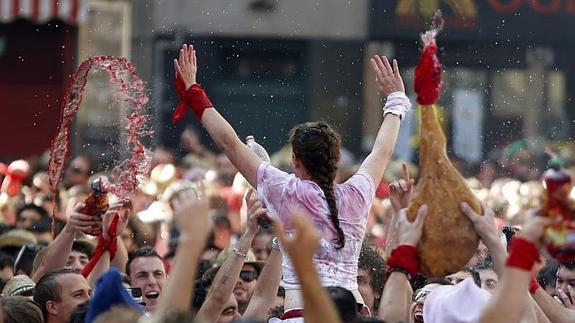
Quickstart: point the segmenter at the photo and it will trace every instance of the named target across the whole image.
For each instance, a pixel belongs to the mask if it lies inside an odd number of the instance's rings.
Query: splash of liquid
[[[417,95],[417,100],[420,105],[433,105],[437,100],[441,90],[442,66],[436,54],[437,50],[436,40],[435,39],[438,32],[442,29],[443,23],[443,19],[439,10],[438,10],[434,16],[431,29],[422,34],[421,38],[424,46],[420,61],[415,71],[415,77],[414,88]]]
[[[128,158],[118,163],[112,171],[112,176],[109,183],[105,189],[122,199],[128,198],[138,187],[140,177],[148,174],[150,165],[150,154],[142,142],[152,134],[149,123],[150,117],[146,112],[146,105],[148,101],[143,81],[137,76],[135,68],[125,58],[109,56],[100,56],[90,58],[81,63],[73,76],[72,81],[66,93],[61,107],[58,131],[52,142],[48,173],[52,192],[56,195],[66,162],[70,154],[71,128],[73,120],[80,107],[88,75],[91,69],[100,69],[108,72],[114,92],[114,100],[118,100],[120,104],[110,105],[125,107],[126,116],[122,117],[120,129],[127,142],[125,147],[121,148]]]

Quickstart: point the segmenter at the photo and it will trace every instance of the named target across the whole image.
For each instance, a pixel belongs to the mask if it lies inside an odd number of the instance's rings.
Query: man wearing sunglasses
[[[244,263],[233,291],[233,295],[235,296],[238,303],[238,309],[241,314],[244,313],[254,292],[258,277],[261,271],[262,265],[260,264],[255,264],[255,255],[252,261]]]

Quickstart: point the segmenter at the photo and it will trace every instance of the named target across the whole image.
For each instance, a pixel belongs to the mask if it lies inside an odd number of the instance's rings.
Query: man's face
[[[74,158],[65,172],[63,181],[66,187],[70,187],[76,185],[82,185],[86,184],[90,174],[89,164],[87,160],[81,157]]]
[[[64,274],[55,278],[61,289],[61,301],[59,302],[49,301],[47,304],[49,312],[55,316],[57,322],[67,322],[72,312],[80,305],[88,301],[91,294],[91,290],[87,281],[82,275],[69,273],[71,274]]]
[[[445,277],[451,284],[455,285],[461,282],[467,278],[472,276],[470,272],[466,271],[460,271],[453,274],[449,275]]]
[[[268,247],[271,242],[272,238],[272,236],[268,234],[260,234],[256,236],[252,242],[251,248],[254,253],[256,257],[256,260],[264,261],[268,258],[270,251]]]
[[[141,257],[134,259],[130,265],[130,277],[133,288],[142,288],[143,301],[146,305],[145,306],[148,311],[152,311],[157,307],[162,290],[167,279],[164,264],[158,257]]]
[[[429,284],[418,290],[413,294],[413,300],[412,304],[410,308],[410,312],[409,323],[424,323],[423,316],[423,309],[425,301],[429,293],[436,288],[442,286],[439,284],[432,283],[434,284]]]
[[[258,275],[256,269],[253,265],[248,264],[244,264],[240,273],[240,276],[237,281],[233,293],[239,305],[245,307],[249,302],[255,289],[256,284]]]
[[[371,312],[374,313],[375,293],[371,285],[371,277],[368,271],[364,269],[358,268],[358,274],[357,278],[358,288],[360,293],[366,306],[368,306]]]
[[[480,276],[481,282],[481,288],[493,293],[497,287],[498,283],[498,279],[497,275],[493,269],[482,269],[478,271]]]
[[[37,221],[41,220],[41,214],[36,211],[37,210],[31,209],[25,209],[19,214],[17,224],[16,222],[16,227],[20,229],[26,229],[32,224]]]
[[[72,250],[69,255],[65,267],[69,267],[79,273],[82,271],[89,261],[89,257],[84,253],[77,251]]]
[[[567,294],[569,298],[569,295],[568,290],[569,292],[568,286],[575,289],[575,269],[570,270],[564,266],[560,266],[557,272],[556,283],[556,288],[557,292],[560,290]],[[571,300],[571,301],[575,301],[575,300]]]
[[[241,318],[241,315],[238,310],[238,304],[236,298],[232,295],[231,294],[223,309],[220,316],[216,322],[217,323],[229,323],[237,319]]]

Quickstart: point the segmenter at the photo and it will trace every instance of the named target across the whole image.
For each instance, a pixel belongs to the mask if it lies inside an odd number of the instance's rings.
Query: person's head
[[[481,288],[493,293],[498,285],[498,277],[496,272],[495,272],[491,256],[489,256],[477,264],[473,269],[478,273],[481,283]]]
[[[87,281],[82,275],[69,268],[63,268],[48,273],[39,280],[34,290],[33,299],[39,304],[46,323],[57,322],[68,322],[71,314],[79,305],[89,301],[91,290]]]
[[[251,248],[255,255],[257,260],[265,261],[268,257],[271,251],[271,243],[273,236],[271,232],[264,230],[260,230],[256,235],[252,241]]]
[[[539,271],[537,276],[537,280],[540,285],[545,291],[547,293],[552,296],[556,296],[556,282],[557,272],[560,264],[556,261],[548,261],[546,265]]]
[[[258,268],[252,264],[245,263],[243,266],[239,276],[236,283],[233,293],[237,301],[239,308],[242,313],[244,312],[254,292],[257,281],[259,275]]]
[[[24,322],[29,323],[44,323],[42,312],[37,304],[32,300],[23,296],[10,296],[8,297],[4,297],[0,299],[0,306],[1,306],[4,318],[3,323],[20,323]]]
[[[43,208],[34,204],[26,204],[18,209],[17,213],[16,222],[16,228],[21,229],[27,229],[34,223],[39,221],[44,218],[49,218],[48,212]]]
[[[566,264],[560,264],[557,272],[556,279],[556,290],[558,293],[560,289],[562,291],[569,296],[568,289],[568,285],[575,289],[575,267],[569,266],[564,265]]]
[[[119,323],[129,323],[138,322],[141,315],[138,311],[133,308],[129,306],[123,305],[117,305],[112,307],[107,311],[96,317],[96,319],[92,322],[97,323],[106,323],[110,322]],[[163,319],[162,322],[170,322]]]
[[[415,291],[413,295],[412,303],[410,307],[409,318],[410,323],[423,323],[423,310],[426,298],[431,291],[440,286],[444,285],[448,285],[451,283],[446,280],[438,280],[436,281],[432,281],[427,284],[423,287]]]
[[[14,263],[14,258],[6,253],[0,252],[0,278],[1,278],[7,281],[13,277],[14,275],[13,267]]]
[[[356,322],[358,315],[358,305],[352,293],[348,290],[344,288],[336,286],[326,287],[327,292],[334,303],[342,322]]]
[[[162,258],[157,253],[153,248],[145,247],[136,250],[135,252],[130,255],[126,268],[126,273],[129,277],[133,288],[142,288],[142,293],[143,301],[147,310],[151,311],[155,310],[167,279],[166,269]]]
[[[86,318],[89,307],[89,302],[88,302],[78,305],[75,310],[71,313],[69,323],[84,323]]]
[[[481,280],[478,272],[472,269],[466,267],[464,268],[458,272],[452,274],[445,277],[451,284],[456,285],[463,281],[467,278],[471,277],[478,287],[481,287]]]
[[[89,159],[85,156],[79,155],[72,160],[67,168],[66,168],[63,179],[63,183],[66,188],[69,188],[75,185],[85,185],[89,178],[91,171],[91,163]]]
[[[318,122],[307,122],[299,125],[292,129],[290,133],[290,143],[292,147],[292,167],[296,176],[303,179],[309,179],[315,182],[322,190],[326,198],[329,209],[331,221],[337,234],[333,241],[336,249],[341,249],[345,244],[345,237],[339,223],[338,213],[334,190],[334,182],[338,168],[338,164],[340,157],[340,148],[341,140],[339,136],[331,126],[325,122],[320,121]]]
[[[192,307],[196,313],[202,306],[212,285],[213,280],[217,273],[217,269],[214,271],[210,271],[201,278],[195,281],[195,290]],[[228,323],[240,318],[241,316],[238,306],[238,302],[232,293],[227,300],[224,306],[217,323]]]
[[[385,279],[385,261],[377,249],[364,245],[361,250],[358,262],[358,271],[357,282],[359,291],[365,303],[369,308],[372,313],[377,313],[377,311]]]
[[[72,249],[70,253],[66,262],[65,266],[70,268],[74,270],[79,273],[82,271],[89,261],[92,254],[93,248],[88,241],[75,241],[73,244]]]

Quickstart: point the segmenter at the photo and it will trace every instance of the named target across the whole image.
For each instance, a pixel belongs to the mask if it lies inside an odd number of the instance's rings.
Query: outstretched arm
[[[270,255],[268,258],[256,285],[253,295],[245,312],[243,317],[259,320],[265,320],[268,316],[268,312],[275,299],[282,276],[282,253],[278,250],[272,248]]]
[[[399,70],[397,61],[393,59],[393,69],[385,56],[381,59],[377,54],[370,61],[373,69],[376,75],[376,79],[379,89],[387,99],[384,109],[384,119],[377,136],[371,152],[364,161],[359,170],[368,173],[371,177],[375,185],[379,184],[383,176],[384,172],[393,152],[396,142],[399,130],[401,120],[409,109],[411,105],[405,94],[405,90]]]
[[[185,94],[180,93],[181,98],[187,105],[191,106],[210,136],[238,170],[254,188],[257,188],[257,169],[262,161],[255,153],[242,142],[232,127],[218,112],[214,107],[197,106],[195,102],[198,97],[206,94],[204,90],[197,85],[196,78],[197,68],[196,53],[192,46],[188,46],[184,44],[181,49],[179,59],[174,61],[176,75],[176,79],[183,81],[184,90]],[[193,84],[197,87],[192,88]]]
[[[177,226],[180,231],[180,235],[175,256],[174,267],[165,288],[164,294],[159,303],[158,313],[163,314],[171,312],[184,312],[189,310],[194,290],[194,281],[196,274],[198,261],[205,244],[207,236],[209,224],[208,218],[209,214],[209,201],[204,195],[202,190],[197,190],[188,189],[179,192],[171,202]]]
[[[409,310],[411,303],[412,289],[407,275],[415,276],[419,267],[416,248],[422,234],[422,230],[425,218],[427,214],[427,205],[422,205],[418,211],[417,217],[412,224],[407,218],[406,209],[401,210],[398,221],[399,235],[399,246],[392,253],[387,263],[391,273],[384,287],[379,308],[378,317],[387,322],[407,322],[409,319]]]

